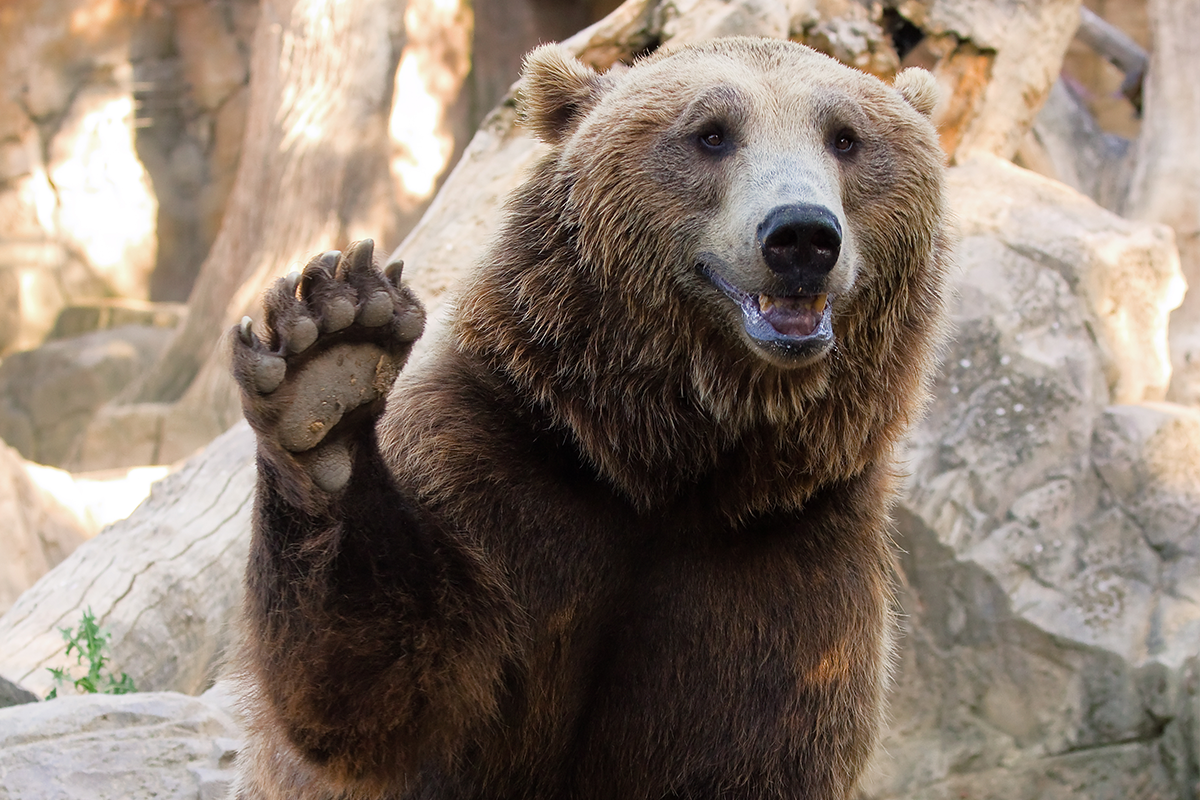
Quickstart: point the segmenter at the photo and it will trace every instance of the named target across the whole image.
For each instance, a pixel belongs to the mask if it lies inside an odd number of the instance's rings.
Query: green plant
[[[82,666],[87,660],[87,674],[79,678],[73,678],[69,668],[48,668],[55,680],[55,687],[46,698],[51,699],[57,697],[59,689],[69,683],[80,693],[126,694],[136,691],[133,680],[123,671],[119,678],[104,671],[108,660],[106,653],[111,634],[99,626],[90,607],[84,611],[77,633],[69,627],[59,629],[67,645],[66,652],[68,657],[74,650],[78,665]]]

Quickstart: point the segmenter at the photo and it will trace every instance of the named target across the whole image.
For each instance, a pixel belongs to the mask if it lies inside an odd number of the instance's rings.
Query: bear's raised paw
[[[372,422],[424,326],[425,313],[413,294],[400,284],[402,262],[389,263],[382,271],[374,266],[372,240],[353,243],[345,253],[331,250],[312,259],[302,271],[279,279],[264,297],[265,324],[260,337],[247,316],[232,332],[234,374],[241,388],[244,412],[263,444],[278,446],[306,468],[317,485],[328,492],[343,488],[349,478],[353,429]]]

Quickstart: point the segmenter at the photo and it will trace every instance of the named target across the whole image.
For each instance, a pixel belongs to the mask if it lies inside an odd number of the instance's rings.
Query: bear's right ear
[[[565,139],[579,121],[605,92],[609,83],[605,78],[575,58],[562,45],[546,44],[534,49],[525,58],[518,88],[518,111],[523,123],[536,137],[549,144],[556,144]]]
[[[897,74],[892,85],[906,101],[917,111],[927,117],[931,117],[937,105],[939,98],[939,90],[937,82],[933,75],[924,69],[914,67],[910,67]]]

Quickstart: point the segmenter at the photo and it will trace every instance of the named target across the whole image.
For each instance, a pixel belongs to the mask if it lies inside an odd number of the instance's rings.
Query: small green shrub
[[[69,627],[59,629],[67,645],[66,652],[68,656],[75,651],[78,666],[83,666],[87,660],[87,674],[79,678],[73,678],[69,668],[48,668],[55,680],[55,687],[46,698],[52,699],[58,696],[59,689],[68,684],[73,685],[78,693],[126,694],[136,691],[133,680],[123,671],[119,678],[104,670],[108,660],[106,654],[111,633],[100,628],[90,607],[84,611],[77,633]]]

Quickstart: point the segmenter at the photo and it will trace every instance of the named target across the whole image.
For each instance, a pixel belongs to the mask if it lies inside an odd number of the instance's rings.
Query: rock
[[[155,198],[135,150],[132,72],[127,63],[135,6],[92,0],[20,1],[8,4],[0,28],[0,83],[9,88],[0,105],[0,263],[18,280],[19,328],[6,349],[35,347],[50,328],[60,307],[75,299],[123,293],[145,297],[147,270],[154,258]]]
[[[118,328],[131,325],[164,329],[176,328],[186,315],[187,307],[183,303],[153,302],[122,298],[104,298],[97,300],[78,303],[65,307],[60,311],[48,338],[52,340],[76,337],[99,330]],[[160,329],[160,337],[168,332]]]
[[[86,428],[76,441],[70,463],[73,469],[85,471],[117,469],[129,464],[158,464],[183,458],[189,453],[182,453],[173,458],[165,455],[162,448],[164,419],[171,407],[167,404],[153,403],[141,403],[128,405],[109,404],[101,407],[89,421]],[[220,431],[204,431],[214,438]]]
[[[739,0],[732,2],[725,0],[674,0],[658,4],[656,24],[664,41],[675,45],[720,37],[742,35],[772,38],[786,38],[789,32],[790,12],[787,4],[781,0]]]
[[[1185,289],[1172,234],[1166,226],[1127,221],[1098,207],[1091,200],[1068,188],[993,157],[979,157],[950,172],[952,206],[961,218],[963,263],[991,261],[991,270],[977,279],[984,285],[967,285],[963,291],[979,291],[978,302],[989,303],[1006,296],[1024,311],[1040,308],[1045,298],[1027,284],[1012,284],[999,265],[1031,264],[1021,275],[1041,282],[1052,281],[1043,266],[1058,276],[1065,286],[1045,284],[1044,291],[1076,293],[1085,303],[1087,336],[1095,338],[1108,392],[1115,403],[1163,399],[1172,375],[1166,323],[1171,311],[1181,303]],[[1061,337],[1052,337],[1046,346],[1062,348]]]
[[[1200,69],[1200,53],[1196,51],[1195,31],[1200,29],[1200,6],[1168,0],[1148,0],[1153,46],[1145,86],[1145,112],[1133,159],[1135,163],[1129,193],[1122,211],[1129,218],[1168,224],[1175,230],[1184,276],[1192,287],[1200,286],[1200,175],[1200,158],[1194,145],[1200,137],[1200,92],[1191,76]],[[1169,399],[1200,406],[1200,291],[1192,291],[1172,319],[1171,340],[1175,372]]]
[[[158,356],[167,338],[160,329],[140,326],[126,326],[50,343],[39,348],[9,356],[0,365],[0,436],[20,451],[25,458],[42,464],[63,465],[69,461],[76,443],[96,409],[114,397]]]
[[[19,0],[8,4],[0,26],[0,83],[10,88],[0,100],[0,345],[0,353],[39,345],[62,306],[106,296],[183,300],[216,233],[233,180],[245,126],[250,38],[257,18],[257,3],[241,0],[215,5],[194,0],[165,4],[108,3],[104,0]]]
[[[0,708],[32,702],[36,702],[38,698],[30,692],[5,679],[0,678]]]
[[[1017,0],[905,0],[896,6],[901,16],[919,27],[929,40],[924,46],[940,56],[936,71],[947,98],[939,113],[939,126],[947,151],[954,154],[991,153],[1008,159],[1015,153],[1060,72],[1063,57],[1078,27],[1080,0],[1044,0],[1034,3]]]
[[[853,6],[858,13],[825,20],[815,20],[805,31],[803,38],[806,44],[851,66],[889,80],[900,70],[900,60],[889,36],[878,23],[869,17],[866,9],[861,6]]]
[[[0,443],[0,527],[0,551],[4,554],[0,562],[0,615],[8,610],[22,593],[53,567],[61,562],[86,539],[88,532],[80,520],[39,487],[26,471],[25,464],[16,452]]]
[[[142,299],[149,297],[149,278],[155,264],[157,201],[149,176],[137,154],[134,139],[134,102],[132,94],[132,70],[124,64],[110,73],[115,77],[111,84],[87,85],[76,89],[59,128],[49,142],[46,171],[56,194],[55,229],[68,249],[79,255],[102,282],[107,294]]]
[[[78,545],[97,534],[106,525],[128,516],[149,492],[150,484],[167,474],[167,467],[146,467],[88,476],[74,476],[62,470],[23,461],[16,452],[0,444],[0,520],[0,551],[6,555],[0,565],[0,614],[5,613],[21,594],[52,568],[68,557]]]
[[[16,343],[20,332],[21,322],[20,289],[19,276],[11,269],[6,266],[0,268],[0,353],[8,352]]]
[[[1065,184],[1086,195],[1103,207],[1118,214],[1128,187],[1131,150],[1129,141],[1101,129],[1086,106],[1065,81],[1060,79],[1053,86],[1027,137],[1022,143],[1015,162]]]
[[[862,0],[790,0],[790,36],[857,68],[889,81],[900,68],[916,66],[932,70],[941,87],[941,100],[934,114],[944,150],[953,159],[981,152],[1011,158],[1018,149],[1061,70],[1062,59],[1079,23],[1079,0],[1041,0],[1033,4],[1022,0],[908,0],[876,4]]]
[[[511,103],[503,105],[485,120],[423,217],[390,257],[403,259],[406,264],[404,279],[417,290],[423,301],[432,308],[466,275],[482,252],[502,218],[504,198],[518,186],[543,150],[543,146],[515,127],[515,110]]]
[[[27,475],[43,492],[52,497],[78,521],[88,539],[97,534],[106,526],[128,517],[149,494],[152,485],[170,473],[171,468],[166,466],[147,466],[78,474],[73,474],[61,469],[25,462],[23,466]]]
[[[0,675],[43,697],[53,686],[48,667],[69,666],[57,627],[76,625],[85,609],[90,607],[101,625],[111,632],[112,671],[129,673],[139,689],[198,693],[211,684],[233,630],[242,591],[255,475],[253,437],[244,423],[218,439],[174,474],[154,485],[149,498],[131,515],[84,544],[23,594],[0,621]]]
[[[152,299],[186,301],[200,266],[216,236],[234,180],[246,124],[251,42],[259,5],[249,0],[236,0],[215,4],[194,0],[148,6],[133,31],[129,59],[136,77],[141,119],[137,150],[153,178],[160,209],[157,221],[158,251],[150,285]]]
[[[52,701],[0,709],[0,800],[217,800],[226,796],[233,777],[231,767],[239,745],[239,732],[229,712],[228,698],[217,692],[196,697],[164,692],[117,695],[66,696]]]
[[[1192,797],[1200,762],[1193,732],[1197,723],[1197,663],[1200,656],[1200,590],[1196,559],[1200,546],[1200,413],[1157,403],[1112,404],[1115,397],[1158,395],[1163,385],[1161,345],[1168,305],[1178,299],[1168,261],[1145,268],[1146,228],[1113,223],[1111,215],[1026,172],[984,159],[951,171],[952,204],[961,216],[963,233],[956,334],[937,382],[929,417],[910,437],[908,486],[897,514],[904,630],[892,704],[892,722],[866,795],[873,798],[1066,798]],[[1102,315],[1138,321],[1138,349],[1113,346],[1122,328],[1102,323]],[[1128,293],[1096,289],[1124,275],[1156,272],[1160,278]],[[1160,312],[1146,316],[1154,295]]]

